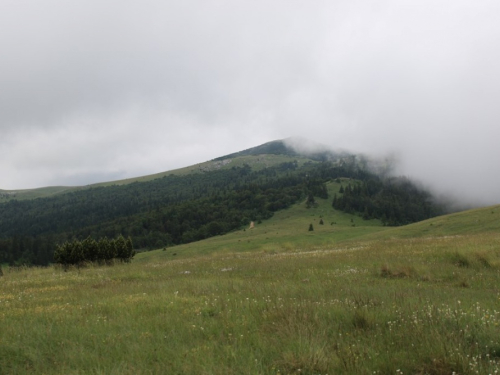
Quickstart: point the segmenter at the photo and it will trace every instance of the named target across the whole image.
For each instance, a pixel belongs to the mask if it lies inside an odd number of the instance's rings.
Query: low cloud
[[[495,143],[500,137],[499,117],[496,102],[500,95],[500,24],[500,4],[491,1],[447,0],[438,3],[428,0],[411,3],[390,0],[374,3],[364,0],[307,3],[300,1],[253,2],[215,1],[152,1],[145,3],[109,1],[65,2],[50,0],[41,3],[30,1],[21,3],[9,1],[0,4],[0,45],[3,57],[0,62],[0,172],[2,189],[30,188],[48,185],[84,184],[153,173],[190,165],[274,140],[297,136],[335,148],[375,155],[399,155],[399,173],[423,182],[437,192],[479,205],[500,203],[500,177],[495,172],[500,153]]]

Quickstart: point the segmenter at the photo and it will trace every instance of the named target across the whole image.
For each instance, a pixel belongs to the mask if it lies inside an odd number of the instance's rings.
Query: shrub
[[[67,242],[61,245],[57,245],[54,254],[54,262],[65,266],[72,265],[76,265],[80,266],[87,262],[111,263],[112,260],[116,258],[123,262],[130,262],[135,255],[132,241],[130,237],[126,239],[121,235],[116,239],[109,240],[106,236],[97,241],[89,237],[82,241],[75,240],[71,242]]]

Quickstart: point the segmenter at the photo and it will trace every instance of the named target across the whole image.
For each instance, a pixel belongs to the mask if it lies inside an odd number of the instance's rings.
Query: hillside
[[[7,202],[13,200],[27,200],[50,197],[61,194],[100,187],[126,185],[138,182],[147,182],[173,175],[178,176],[185,176],[191,174],[197,174],[220,170],[226,170],[235,167],[241,167],[245,165],[251,166],[252,170],[260,170],[266,168],[275,166],[282,163],[296,161],[301,165],[307,162],[314,161],[308,157],[299,155],[294,156],[273,154],[253,154],[244,156],[233,156],[229,155],[209,161],[186,167],[145,176],[113,181],[109,181],[82,186],[58,186],[19,190],[0,190],[0,203]]]
[[[220,161],[232,158],[236,158],[244,156],[271,155],[279,155],[291,157],[306,157],[311,160],[320,161],[335,161],[350,157],[352,155],[344,151],[334,151],[329,149],[325,146],[320,144],[314,143],[306,139],[293,137],[283,140],[272,141],[262,145],[238,152],[214,159],[216,161]],[[300,152],[294,145],[302,149]]]
[[[330,200],[318,198],[316,207],[308,208],[305,201],[296,204],[286,210],[278,212],[271,218],[251,228],[246,227],[228,234],[211,238],[199,242],[138,254],[136,261],[148,261],[158,258],[167,259],[175,253],[180,258],[213,254],[257,252],[271,254],[307,251],[342,246],[362,241],[366,243],[405,240],[429,242],[463,237],[500,236],[500,205],[469,210],[440,216],[404,226],[394,227],[383,226],[378,219],[365,220],[358,215],[332,210]],[[334,195],[346,181],[334,182],[327,183],[330,197]],[[308,232],[309,224],[313,224],[314,231]]]
[[[315,207],[308,207],[305,199],[284,210],[278,211],[270,218],[261,222],[255,222],[253,228],[248,225],[225,235],[210,238],[191,244],[185,244],[173,247],[142,253],[137,256],[137,261],[157,257],[168,257],[175,253],[179,258],[213,254],[255,251],[269,254],[328,246],[346,240],[354,238],[360,238],[371,233],[384,232],[393,228],[383,226],[379,219],[364,220],[358,215],[345,213],[331,208],[331,199],[317,198]],[[341,179],[340,183],[334,181],[327,183],[329,196],[333,196],[347,180]],[[313,227],[313,232],[308,230],[311,223]]]
[[[33,199],[47,197],[70,191],[77,188],[65,186],[55,186],[53,187],[46,187],[33,189],[17,190],[0,190],[0,203],[7,202],[13,200],[18,200]]]
[[[173,170],[166,171],[144,176],[112,181],[108,181],[82,186],[56,186],[17,190],[4,190],[0,189],[0,203],[12,200],[26,200],[49,197],[59,194],[99,187],[113,186],[118,185],[125,185],[137,182],[147,182],[172,175],[181,176],[196,173],[203,173],[218,170],[223,170],[248,165],[254,170],[259,170],[287,162],[297,161],[300,166],[307,162],[331,160],[332,161],[338,161],[352,156],[345,152],[324,151],[309,153],[301,153],[288,146],[285,140],[279,140],[270,142],[242,151],[222,156],[209,161]],[[325,147],[320,145],[315,145],[318,147]]]
[[[414,238],[432,236],[440,237],[449,236],[474,235],[479,235],[485,233],[495,233],[499,231],[500,227],[500,204],[495,206],[479,208],[436,217],[416,223],[402,227],[388,229],[381,238],[386,236],[390,236],[396,238]],[[372,237],[377,240],[377,235]]]
[[[431,194],[420,189],[406,179],[378,175],[365,168],[364,159],[351,155],[327,153],[319,160],[310,159],[306,154],[298,156],[294,150],[279,154],[286,145],[282,140],[209,162],[170,172],[126,180],[72,188],[44,188],[21,192],[0,204],[0,263],[46,265],[51,262],[55,245],[76,239],[126,236],[132,239],[136,249],[142,251],[188,243],[231,232],[248,226],[251,221],[258,222],[266,220],[306,198],[309,207],[314,206],[316,198],[331,199],[330,211],[338,210],[367,220],[378,219],[385,225],[400,225],[423,220],[443,212],[443,208],[433,203]],[[337,189],[330,193],[327,184],[338,183]],[[261,154],[257,152],[276,152],[273,154]]]

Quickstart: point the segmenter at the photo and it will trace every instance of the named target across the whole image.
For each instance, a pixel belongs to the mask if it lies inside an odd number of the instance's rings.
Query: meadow
[[[132,263],[64,270],[56,267],[5,270],[0,282],[0,374],[416,374],[497,374],[500,369],[500,205],[436,218],[404,227],[391,228],[331,209],[330,202],[318,199],[318,207],[306,209],[304,202],[278,214],[271,219],[226,235],[195,243],[138,254]],[[314,231],[308,231],[309,224],[313,224]]]

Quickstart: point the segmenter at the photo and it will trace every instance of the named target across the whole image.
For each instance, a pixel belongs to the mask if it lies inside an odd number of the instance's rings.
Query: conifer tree
[[[130,235],[127,239],[126,243],[127,253],[127,257],[126,262],[130,262],[131,258],[133,258],[134,257],[136,253],[133,247],[133,243],[131,238]]]
[[[364,209],[363,218],[364,220],[368,220],[370,219],[370,215],[368,209],[368,208],[366,205]]]
[[[109,240],[107,237],[102,238],[97,242],[89,236],[85,240],[81,241],[75,240],[71,242],[66,242],[61,245],[57,245],[53,255],[54,261],[65,266],[72,265],[81,265],[85,262],[94,261],[109,263],[113,259],[117,258],[124,262],[128,263],[135,254],[131,237],[126,239],[121,235],[116,239]]]
[[[128,253],[127,242],[124,237],[121,234],[115,241],[116,257],[122,261],[123,263],[127,258],[128,260]]]
[[[306,207],[309,208],[314,207],[316,204],[316,200],[315,202],[314,195],[311,193],[309,193],[307,199],[306,203]]]

